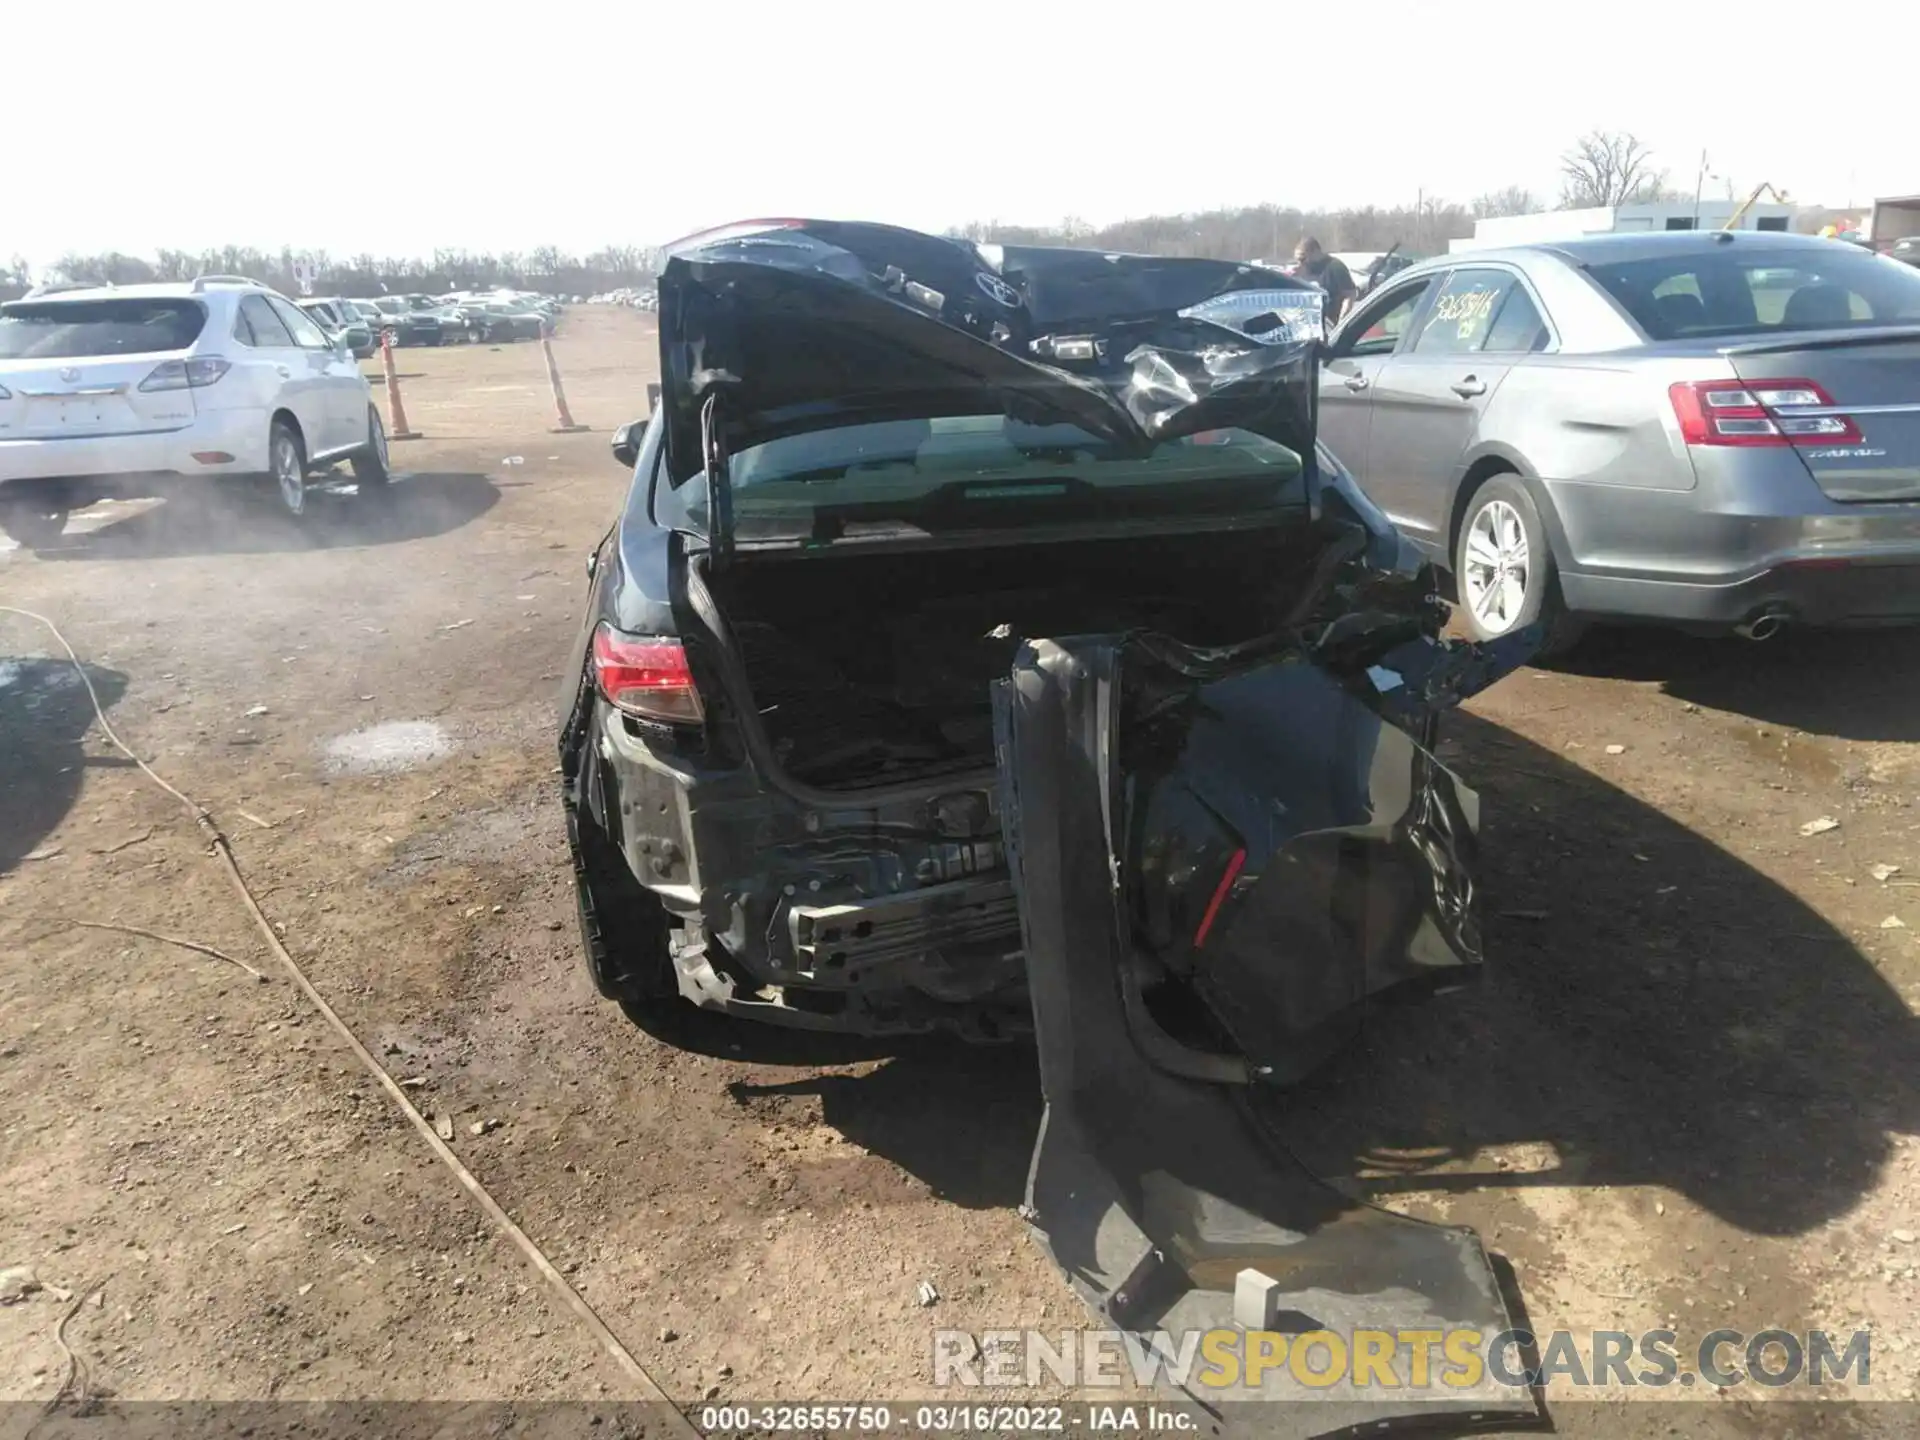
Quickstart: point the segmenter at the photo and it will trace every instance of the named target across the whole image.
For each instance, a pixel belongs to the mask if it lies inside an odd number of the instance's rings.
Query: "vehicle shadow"
[[[977,1047],[958,1041],[917,1039],[896,1045],[898,1053],[868,1073],[810,1076],[786,1082],[729,1084],[729,1092],[743,1102],[766,1096],[819,1096],[824,1123],[866,1151],[889,1160],[924,1183],[939,1198],[965,1208],[1011,1208],[1020,1204],[1043,1109],[1036,1055],[1028,1043]]]
[[[1900,1135],[1920,1132],[1920,1028],[1899,995],[1852,943],[1792,894],[1701,836],[1557,756],[1471,715],[1451,716],[1443,754],[1483,796],[1482,899],[1488,961],[1483,983],[1414,1005],[1384,1007],[1370,1018],[1358,1042],[1272,1108],[1271,1121],[1305,1163],[1373,1198],[1405,1190],[1652,1185],[1672,1188],[1724,1220],[1756,1234],[1797,1235],[1847,1212],[1876,1182]],[[1557,1168],[1537,1178],[1480,1165],[1435,1176],[1434,1167],[1471,1161],[1484,1147],[1543,1141],[1558,1155]]]
[[[399,543],[448,533],[487,513],[501,498],[493,481],[485,474],[457,472],[396,473],[386,494],[361,497],[346,478],[316,482],[307,499],[307,514],[297,519],[280,510],[277,498],[270,491],[208,486],[182,487],[162,496],[164,502],[89,531],[70,532],[59,543],[40,549],[41,560],[143,559],[222,554],[259,554]]]
[[[1489,959],[1482,983],[1378,1006],[1354,1041],[1306,1081],[1261,1107],[1277,1136],[1314,1172],[1338,1181],[1355,1200],[1411,1191],[1649,1185],[1670,1188],[1753,1234],[1798,1235],[1851,1210],[1894,1156],[1893,1135],[1920,1133],[1920,1028],[1899,995],[1850,941],[1795,896],[1714,843],[1558,756],[1469,713],[1449,716],[1442,754],[1483,796],[1481,901]],[[876,1041],[775,1030],[690,1010],[647,1028],[672,1043],[738,1061],[797,1066],[880,1064],[860,1071],[733,1086],[736,1096],[819,1095],[827,1123],[962,1206],[1018,1204],[1043,1104],[1030,1046],[985,1048],[933,1041]],[[1534,1179],[1474,1161],[1484,1148],[1525,1143],[1551,1146],[1558,1167]]]
[[[881,1063],[861,1073],[812,1074],[785,1081],[733,1081],[726,1088],[743,1105],[767,1097],[819,1097],[824,1123],[868,1151],[892,1161],[948,1201],[971,1209],[1018,1206],[1042,1111],[1036,1059],[1029,1042],[978,1046],[943,1037],[860,1037],[758,1024],[682,1004],[657,1010],[628,1009],[628,1019],[651,1036],[677,1048],[736,1062],[812,1069]]]
[[[96,716],[81,679],[66,659],[0,657],[0,815],[0,874],[7,874],[26,861],[63,820],[79,796],[87,767],[127,763],[109,758],[88,759],[81,742]],[[119,672],[88,665],[87,672],[103,707],[112,708],[126,690],[127,677]]]
[[[1593,677],[1659,682],[1663,691],[1675,698],[1820,735],[1858,741],[1920,741],[1920,629],[1829,631],[1788,630],[1761,644],[1726,638],[1703,638],[1651,627],[1598,628],[1552,668]]]

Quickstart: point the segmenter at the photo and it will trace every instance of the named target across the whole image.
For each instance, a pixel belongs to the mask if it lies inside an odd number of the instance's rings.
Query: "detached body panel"
[[[1286,661],[1205,682],[1177,676],[1133,647],[1099,639],[1032,645],[996,697],[1007,829],[1021,911],[1046,1110],[1028,1181],[1028,1214],[1041,1244],[1103,1320],[1138,1333],[1233,1329],[1235,1277],[1251,1268],[1275,1281],[1274,1327],[1284,1333],[1477,1329],[1488,1342],[1512,1323],[1490,1264],[1473,1232],[1425,1224],[1358,1203],[1318,1181],[1279,1148],[1257,1118],[1251,1087],[1304,1069],[1352,1003],[1399,980],[1477,965],[1461,867],[1473,835],[1473,797],[1425,751],[1337,689],[1324,671]],[[1493,1384],[1407,1393],[1341,1384],[1307,1388],[1282,1364],[1255,1386],[1187,1387],[1241,1433],[1322,1433],[1398,1419],[1535,1416],[1529,1391]],[[1233,1048],[1212,1051],[1162,1029],[1151,992],[1170,978],[1165,961],[1184,971],[1246,1052],[1249,1069],[1236,1076]],[[1215,882],[1220,847],[1233,841],[1255,843],[1202,945],[1161,946],[1139,932]],[[1233,691],[1277,683],[1318,701],[1272,715],[1257,739],[1235,725]],[[1209,814],[1206,798],[1236,772],[1246,784],[1238,821]],[[1312,1401],[1310,1413],[1232,1406],[1248,1399]]]

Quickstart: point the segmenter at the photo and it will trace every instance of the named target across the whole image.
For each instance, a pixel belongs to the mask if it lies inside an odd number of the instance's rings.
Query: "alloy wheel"
[[[1524,611],[1533,574],[1525,526],[1516,508],[1505,500],[1493,499],[1476,511],[1469,523],[1462,582],[1466,600],[1483,632],[1499,635],[1515,627]]]
[[[304,513],[306,491],[304,465],[297,442],[289,432],[281,431],[275,435],[272,460],[274,476],[282,501],[290,514],[298,516]]]

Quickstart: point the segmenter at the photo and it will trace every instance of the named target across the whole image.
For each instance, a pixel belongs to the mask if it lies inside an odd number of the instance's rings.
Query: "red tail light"
[[[1806,411],[1834,408],[1834,402],[1824,389],[1810,380],[1783,377],[1750,383],[1734,380],[1683,382],[1670,386],[1670,397],[1685,443],[1691,446],[1780,446],[1798,443],[1858,443],[1863,437],[1854,419],[1844,414],[1810,414]]]
[[[690,671],[684,647],[678,639],[626,635],[602,621],[593,634],[592,655],[596,688],[606,701],[625,714],[653,722],[678,725],[697,725],[703,722],[704,709]]]
[[[216,383],[230,368],[229,362],[216,357],[200,357],[184,360],[175,359],[163,362],[142,381],[137,389],[147,393],[203,388]]]

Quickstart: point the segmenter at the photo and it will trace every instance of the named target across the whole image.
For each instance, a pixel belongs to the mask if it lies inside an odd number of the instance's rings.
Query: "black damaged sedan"
[[[1314,291],[1256,266],[1056,249],[983,247],[884,226],[809,221],[728,226],[673,246],[660,280],[661,397],[654,416],[615,437],[634,478],[622,516],[597,549],[560,749],[587,959],[601,992],[634,1004],[672,999],[787,1024],[877,1032],[948,1027],[990,1036],[1031,1026],[991,698],[1027,644],[1045,636],[1151,637],[1228,672],[1307,661],[1368,718],[1392,711],[1417,734],[1445,698],[1424,707],[1404,680],[1376,694],[1375,660],[1411,642],[1422,667],[1452,653],[1433,639],[1442,615],[1406,545],[1314,441]],[[1171,972],[1204,940],[1225,948],[1262,910],[1280,846],[1216,813],[1176,835],[1136,834],[1122,862],[1129,903],[1155,937],[1149,955]],[[1313,765],[1351,767],[1339,734],[1300,734]],[[1414,876],[1398,901],[1409,925],[1435,886]],[[1281,777],[1240,775],[1254,789]]]
[[[953,1029],[978,1039],[1033,1034],[1046,1104],[1024,1211],[1039,1241],[1107,1324],[1136,1333],[1228,1326],[1250,1274],[1267,1306],[1383,1329],[1505,1331],[1512,1322],[1477,1237],[1349,1203],[1275,1149],[1245,1108],[1249,1093],[1298,1080],[1351,1031],[1368,996],[1405,982],[1456,982],[1479,965],[1474,886],[1478,801],[1431,753],[1441,712],[1523,661],[1540,636],[1530,630],[1483,646],[1443,641],[1433,573],[1315,440],[1319,292],[1263,269],[1226,262],[972,244],[879,226],[781,220],[704,233],[671,248],[659,282],[661,387],[654,414],[614,437],[633,478],[623,511],[590,560],[590,594],[562,703],[561,781],[586,957],[596,986],[637,1014],[684,1002],[746,1018],[871,1033]],[[1341,1390],[1346,1418],[1530,1415],[1532,1395],[1488,1383],[1432,1397]],[[1211,1400],[1288,1398],[1285,1372]]]

